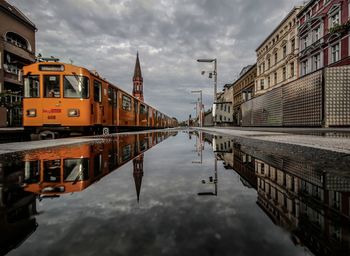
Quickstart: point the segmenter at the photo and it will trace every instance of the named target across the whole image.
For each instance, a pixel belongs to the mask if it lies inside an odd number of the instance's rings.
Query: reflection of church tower
[[[144,101],[143,92],[143,79],[142,75],[141,70],[138,53],[137,51],[137,56],[135,66],[133,80],[133,96],[141,100],[142,101]]]
[[[143,173],[143,154],[139,155],[141,156],[136,157],[133,161],[133,174],[136,190],[137,196],[137,200],[139,203],[139,200],[141,188]]]

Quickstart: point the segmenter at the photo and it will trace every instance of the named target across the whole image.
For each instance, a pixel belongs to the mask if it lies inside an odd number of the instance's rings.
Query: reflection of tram
[[[24,190],[42,195],[44,197],[51,197],[60,194],[81,191],[104,176],[118,168],[141,154],[156,144],[167,138],[170,134],[160,135],[160,133],[146,133],[131,135],[119,136],[106,143],[96,144],[86,144],[66,147],[26,154],[24,158],[24,166],[25,172],[24,183],[25,183]]]

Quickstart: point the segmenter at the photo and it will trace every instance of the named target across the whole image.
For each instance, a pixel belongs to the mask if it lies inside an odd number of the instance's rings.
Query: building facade
[[[226,84],[223,89],[217,96],[215,118],[215,123],[220,126],[229,126],[233,124],[233,113],[232,109],[233,97],[233,89],[231,85],[230,84]]]
[[[253,98],[255,93],[254,90],[255,82],[257,75],[257,65],[255,64],[244,67],[240,73],[240,77],[232,84],[233,92],[233,125],[240,125],[242,120],[241,105],[244,102],[249,100]]]
[[[297,79],[298,71],[297,55],[298,51],[297,22],[297,15],[300,11],[302,7],[294,7],[276,28],[264,41],[256,50],[257,56],[257,77],[255,87],[255,95],[261,95],[272,89]]]
[[[6,123],[1,123],[0,126],[14,126],[21,125],[21,105],[23,90],[22,67],[35,61],[35,37],[36,27],[20,10],[3,0],[0,0],[0,55],[0,107],[2,111],[0,110],[1,115],[7,115],[7,117],[1,116],[0,120],[6,120]]]
[[[299,55],[300,65],[299,71],[300,77],[328,66],[338,66],[350,64],[349,37],[350,24],[349,20],[350,0],[311,0],[299,13],[297,16],[299,25],[298,35],[300,42],[300,51]]]

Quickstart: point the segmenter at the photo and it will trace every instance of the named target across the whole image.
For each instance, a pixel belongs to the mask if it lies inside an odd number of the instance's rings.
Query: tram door
[[[62,108],[62,102],[61,97],[62,99],[61,90],[61,80],[59,75],[43,75],[44,89],[43,110],[43,121],[42,119],[43,124],[59,124],[63,122],[62,117],[63,113]]]
[[[116,119],[117,107],[117,93],[115,89],[111,87],[108,87],[108,103],[109,101],[108,108],[108,114],[107,114],[109,122],[111,122],[112,125],[116,125],[117,123],[116,124],[117,117]]]
[[[103,107],[102,102],[102,83],[96,80],[94,80],[94,101],[92,114],[94,115],[94,123],[97,124],[102,124]]]

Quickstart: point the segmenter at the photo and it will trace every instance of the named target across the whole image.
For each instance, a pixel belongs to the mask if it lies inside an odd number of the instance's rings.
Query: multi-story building
[[[272,89],[297,79],[298,69],[297,55],[298,51],[297,24],[297,15],[301,9],[301,7],[294,7],[275,29],[260,45],[256,50],[257,56],[257,77],[255,87],[255,93],[257,96],[263,94]]]
[[[0,116],[0,120],[7,120],[5,124],[0,124],[1,125],[20,125],[21,116],[20,112],[21,108],[21,102],[23,91],[22,67],[25,65],[35,61],[35,37],[36,27],[20,10],[6,2],[5,0],[0,0],[0,67],[0,105],[4,111],[0,111],[0,115],[7,115],[6,118]]]
[[[350,4],[350,0],[310,0],[298,14],[297,17],[299,25],[298,35],[300,42],[300,54],[299,52],[300,67],[299,72],[301,77],[302,76],[320,69],[327,66],[338,66],[350,64],[349,37],[349,32],[350,24],[349,20]]]
[[[214,122],[218,125],[225,126],[232,125],[233,121],[232,107],[233,97],[233,89],[231,85],[232,84],[226,84],[223,89],[223,91],[218,94],[217,97],[215,112],[215,117]]]
[[[254,64],[253,65],[249,65],[245,67],[244,67],[240,73],[239,78],[232,84],[233,92],[233,124],[236,125],[240,125],[241,123],[242,116],[241,109],[241,104],[246,101],[251,99],[254,95],[254,87],[255,81],[257,74],[257,66],[258,65]]]

